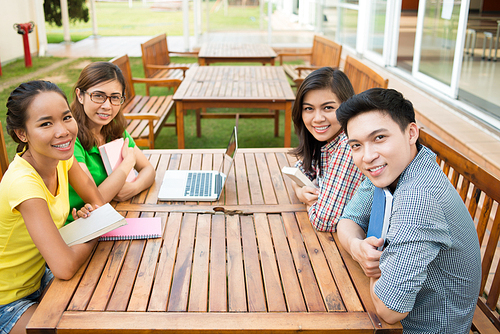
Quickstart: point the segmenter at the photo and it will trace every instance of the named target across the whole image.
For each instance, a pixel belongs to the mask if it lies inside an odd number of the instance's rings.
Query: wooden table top
[[[341,247],[335,234],[315,231],[309,221],[305,207],[295,196],[289,179],[282,176],[281,167],[293,165],[295,159],[287,154],[288,149],[240,149],[236,155],[234,167],[230,173],[221,199],[215,203],[159,202],[156,197],[166,169],[186,169],[201,170],[217,168],[222,159],[222,150],[150,150],[145,153],[157,170],[156,181],[151,188],[129,200],[116,205],[117,210],[127,217],[161,217],[164,237],[145,240],[100,242],[89,260],[70,281],[54,280],[28,326],[28,333],[92,333],[150,333],[154,331],[171,331],[186,333],[239,333],[243,332],[284,333],[307,331],[314,333],[340,332],[365,333],[402,333],[401,325],[387,325],[377,318],[368,291],[368,280],[359,267]],[[214,207],[224,207],[227,213],[213,213]]]
[[[292,90],[282,67],[276,66],[202,66],[192,68],[187,72],[186,77],[181,84],[174,95],[173,100],[186,102],[191,101],[244,101],[249,103],[262,101],[267,102],[272,102],[295,101],[295,95]]]
[[[268,57],[273,58],[277,57],[276,52],[267,44],[247,44],[243,43],[239,44],[231,43],[204,43],[200,49],[198,56],[203,58],[207,57],[218,58],[257,58]]]

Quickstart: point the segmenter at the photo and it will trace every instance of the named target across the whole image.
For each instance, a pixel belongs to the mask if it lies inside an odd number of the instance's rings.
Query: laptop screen
[[[227,177],[228,173],[229,173],[233,163],[238,146],[237,141],[237,130],[236,125],[233,129],[232,135],[231,136],[226,150],[223,156],[223,160],[218,173],[222,173]]]

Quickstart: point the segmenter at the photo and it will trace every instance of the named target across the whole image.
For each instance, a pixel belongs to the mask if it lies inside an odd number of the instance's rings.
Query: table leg
[[[176,119],[177,127],[178,147],[180,149],[184,149],[185,147],[184,134],[184,116],[183,103],[179,101],[176,101]]]
[[[499,35],[500,31],[500,20],[498,20],[497,23],[497,27],[495,39],[495,52],[494,59],[492,60],[496,61],[497,59],[498,42]]]
[[[275,124],[275,137],[279,137],[279,112],[281,111],[277,110],[274,110],[274,114],[275,114],[274,118]]]
[[[291,132],[292,112],[292,103],[291,101],[287,101],[285,105],[285,120],[284,143],[284,147],[291,147]]]
[[[200,66],[204,66],[206,65],[205,58],[200,58],[199,56],[198,61],[198,62]]]

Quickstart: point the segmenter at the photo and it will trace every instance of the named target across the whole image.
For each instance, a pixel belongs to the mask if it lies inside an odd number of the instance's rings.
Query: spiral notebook
[[[161,237],[161,217],[155,217],[149,218],[125,218],[127,225],[122,226],[103,235],[99,238],[99,241],[120,240],[143,239],[153,238],[157,238]]]

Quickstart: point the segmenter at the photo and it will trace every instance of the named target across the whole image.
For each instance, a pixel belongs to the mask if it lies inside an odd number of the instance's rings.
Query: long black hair
[[[323,67],[314,71],[307,76],[298,89],[296,98],[292,112],[292,117],[294,124],[296,133],[299,138],[299,146],[289,152],[302,160],[303,168],[307,171],[312,171],[312,161],[319,161],[321,153],[321,148],[327,142],[319,141],[309,132],[304,123],[302,116],[303,101],[305,94],[310,91],[317,90],[330,89],[336,95],[340,102],[344,102],[354,95],[354,91],[351,83],[346,75],[340,70],[329,67]]]

